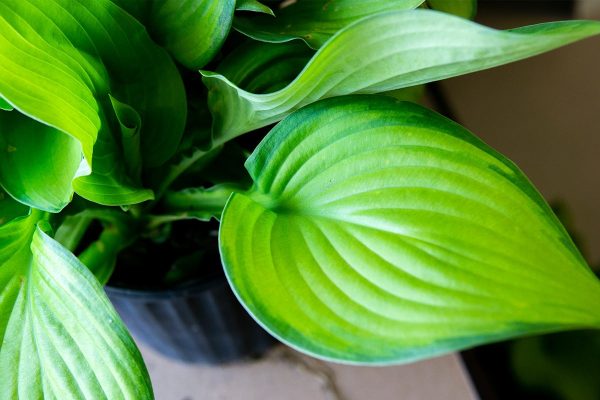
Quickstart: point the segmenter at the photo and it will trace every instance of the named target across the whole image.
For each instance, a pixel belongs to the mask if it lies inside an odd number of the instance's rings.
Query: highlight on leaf
[[[48,226],[44,213],[32,209],[29,215],[19,217],[0,227],[0,285],[3,294],[0,300],[0,363],[3,367],[0,374],[0,399],[73,398],[102,398],[136,400],[153,398],[149,377],[138,349],[95,278],[77,258],[47,234]]]
[[[391,363],[405,362],[519,335],[600,325],[600,284],[546,203],[516,166],[458,125],[422,107],[381,96],[346,96],[320,101],[293,113],[272,130],[245,164],[255,183],[251,191],[232,195],[225,208],[221,222],[220,248],[228,279],[245,308],[271,333],[290,345],[318,357],[356,363]]]
[[[227,36],[231,27],[236,0],[173,0],[151,1],[129,0],[115,0],[115,2],[124,8],[146,26],[154,40],[166,48],[174,58],[189,69],[197,69],[202,67],[212,59],[221,47]]]
[[[382,13],[361,19],[338,32],[316,53],[297,78],[286,87],[274,93],[256,94],[243,90],[218,73],[202,71],[204,84],[209,88],[209,106],[213,115],[213,134],[216,141],[224,141],[280,120],[294,110],[322,98],[358,93],[378,93],[408,87],[489,68],[535,55],[600,33],[600,21],[570,21],[540,24],[511,30],[501,31],[485,27],[458,17],[430,10],[405,11]],[[358,42],[362,51],[356,52]]]
[[[515,61],[600,33],[599,21],[568,21],[497,31],[442,12],[412,8],[431,7],[464,16],[474,13],[474,0],[398,0],[222,0],[3,0],[0,4],[0,316],[0,399],[153,399],[152,387],[141,354],[103,291],[104,283],[145,297],[147,289],[169,289],[169,297],[182,289],[186,295],[222,282],[213,271],[218,246],[227,277],[237,296],[259,323],[285,343],[318,357],[363,364],[401,363],[514,336],[600,326],[600,284],[549,207],[517,167],[460,126],[424,108],[401,100],[419,102],[426,83]],[[265,136],[265,126],[283,120]],[[221,220],[217,247],[215,220]]]
[[[236,11],[245,11],[256,12],[266,14],[271,16],[275,16],[275,15],[271,8],[257,0],[236,0]]]
[[[8,0],[0,3],[0,56],[3,78],[0,82],[0,96],[5,99],[21,113],[49,127],[39,130],[53,133],[55,142],[72,142],[80,148],[85,165],[80,167],[81,158],[60,159],[60,168],[70,172],[77,170],[72,184],[79,193],[90,200],[109,205],[127,205],[150,199],[152,194],[135,183],[135,177],[131,177],[122,160],[129,156],[112,135],[120,128],[109,98],[109,94],[138,113],[143,123],[140,132],[140,151],[145,167],[159,166],[174,153],[183,132],[186,113],[185,93],[180,75],[166,52],[151,41],[145,29],[130,15],[109,0],[91,2],[59,0],[48,0],[40,4],[24,1]],[[12,193],[22,198],[41,198],[30,205],[51,211],[59,210],[65,204],[67,185],[60,181],[62,194],[57,196],[50,182],[33,182],[24,195]],[[10,135],[24,135],[22,128],[13,124]],[[22,165],[18,174],[29,175],[29,167]],[[38,26],[44,26],[44,35],[40,35]]]
[[[303,0],[294,2],[276,11],[274,17],[269,15],[237,15],[234,20],[234,28],[249,37],[256,40],[275,43],[287,42],[296,39],[300,39],[313,49],[318,49],[332,36],[337,32],[348,25],[362,18],[384,12],[408,10],[418,7],[424,0]]]

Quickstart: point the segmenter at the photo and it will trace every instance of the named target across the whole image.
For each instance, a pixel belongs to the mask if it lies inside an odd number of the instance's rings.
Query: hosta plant
[[[475,7],[470,1],[370,0],[300,0],[292,4],[249,0],[2,0],[0,8],[0,399],[149,399],[154,395],[141,355],[101,288],[112,274],[120,254],[149,241],[168,243],[180,220],[193,219],[199,236],[210,219],[220,220],[219,251],[231,287],[245,308],[265,329],[285,343],[317,357],[351,363],[372,364],[402,363],[519,335],[600,326],[600,284],[542,197],[514,164],[459,125],[409,100],[426,83],[519,60],[600,33],[599,21],[554,22],[501,31],[469,21]],[[259,145],[248,149],[247,133]]]

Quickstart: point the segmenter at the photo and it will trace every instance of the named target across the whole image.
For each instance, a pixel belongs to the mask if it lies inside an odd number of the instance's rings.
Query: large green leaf
[[[517,335],[580,327],[600,327],[600,285],[554,215],[524,175],[514,165],[458,125],[422,107],[381,96],[356,95],[324,100],[294,113],[271,131],[245,164],[254,180],[254,188],[246,193],[232,195],[223,213],[220,234],[220,250],[228,278],[235,292],[250,313],[274,335],[293,346],[320,357],[363,363],[404,362]]]
[[[203,71],[203,81],[209,88],[209,103],[213,117],[213,132],[217,141],[223,141],[277,121],[297,108],[323,98],[355,93],[376,93],[420,84],[488,68],[534,55],[586,37],[600,33],[600,21],[573,21],[542,24],[506,31],[497,31],[451,15],[429,10],[413,10],[409,11],[385,13],[362,19],[339,32],[320,49],[299,76],[290,84],[278,92],[259,95],[242,90],[234,85],[221,75]]]
[[[341,29],[355,21],[367,16],[387,11],[410,10],[419,6],[424,0],[303,0],[292,3],[276,12],[276,17],[262,14],[250,15],[237,15],[234,20],[234,28],[253,39],[269,42],[285,42],[295,39],[301,39],[313,49],[318,49],[332,36]]]
[[[151,41],[143,26],[128,14],[108,0],[93,1],[51,0],[40,2],[10,0],[0,3],[0,69],[3,78],[0,82],[0,95],[22,113],[55,129],[55,134],[69,135],[77,142],[89,169],[93,164],[92,175],[76,185],[88,199],[104,203],[110,197],[115,205],[138,202],[151,197],[148,192],[132,184],[122,160],[128,156],[114,139],[120,129],[109,95],[135,110],[141,118],[140,144],[143,161],[146,166],[159,166],[174,153],[183,131],[186,106],[184,89],[178,71],[166,52]],[[112,196],[113,192],[137,192],[131,198]],[[48,181],[45,186],[36,188],[41,197],[53,182]],[[64,169],[70,170],[76,166],[63,164]]]
[[[151,399],[153,395],[148,375],[139,351],[93,275],[70,253],[44,232],[47,227],[41,212],[33,210],[29,216],[19,218],[0,227],[0,363],[0,399]]]

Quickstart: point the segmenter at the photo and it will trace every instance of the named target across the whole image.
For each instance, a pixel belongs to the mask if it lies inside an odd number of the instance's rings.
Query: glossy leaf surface
[[[405,362],[522,334],[600,325],[600,285],[546,203],[517,167],[460,126],[420,106],[381,96],[347,96],[321,101],[292,114],[272,130],[245,164],[254,181],[254,188],[245,194],[234,194],[226,206],[221,222],[220,250],[230,284],[249,312],[277,337],[294,347],[320,357],[357,363]]]
[[[228,34],[231,27],[235,5],[235,0],[169,0],[141,2],[149,7],[147,25],[156,41],[162,44],[180,62],[187,67],[193,69],[201,68],[212,59],[220,48]]]
[[[203,82],[209,87],[209,105],[213,114],[213,134],[217,139],[225,140],[280,120],[295,109],[323,98],[356,93],[377,93],[429,82],[484,69],[525,58],[600,33],[600,21],[572,21],[541,24],[507,31],[494,30],[454,16],[430,10],[413,10],[385,13],[362,19],[339,32],[318,51],[298,77],[286,87],[274,93],[260,95],[244,91],[219,74],[204,72]]]
[[[73,180],[79,176],[89,173],[87,166],[81,155],[81,146],[75,139],[49,126],[31,119],[17,111],[0,113],[0,185],[22,203],[50,212],[58,212],[70,202],[73,192]],[[45,188],[41,192],[38,188]]]
[[[92,174],[74,184],[85,198],[104,204],[111,200],[111,205],[130,204],[152,197],[138,186],[125,170],[123,159],[128,157],[120,143],[113,139],[119,129],[119,122],[109,98],[109,94],[136,111],[143,122],[140,134],[140,145],[144,166],[160,165],[173,154],[183,132],[186,106],[184,89],[178,71],[166,52],[150,40],[144,28],[131,16],[108,0],[90,2],[59,0],[37,2],[10,0],[0,3],[0,68],[3,78],[0,84],[0,95],[22,113],[53,128],[55,132],[72,138],[79,146],[87,166],[86,172]],[[36,187],[39,196],[45,196],[49,186]],[[79,166],[80,160],[75,165],[69,165],[69,170]],[[29,175],[25,169],[21,175]],[[55,209],[61,204],[54,202]],[[134,192],[131,197],[123,195]],[[112,196],[117,191],[121,196]],[[52,201],[51,192],[47,201]]]
[[[105,295],[103,289],[90,272],[69,252],[44,232],[47,226],[40,211],[33,211],[30,215],[16,219],[0,227],[0,353],[0,399],[153,399],[148,375],[140,354],[120,319]]]
[[[281,43],[268,43],[249,40],[243,43],[228,55],[218,66],[217,72],[227,78],[230,82],[247,91],[257,93],[271,93],[283,88],[296,78],[314,54],[314,52],[301,43],[297,42]]]
[[[276,43],[285,42],[295,39],[301,39],[313,49],[318,49],[334,34],[346,26],[364,17],[382,12],[414,9],[421,4],[424,0],[302,0],[293,3],[275,12],[275,17],[267,15],[239,15],[235,17],[234,24],[235,29],[256,40]]]
[[[267,14],[273,16],[275,15],[273,11],[267,6],[256,0],[236,0],[236,11],[246,11],[257,12]]]

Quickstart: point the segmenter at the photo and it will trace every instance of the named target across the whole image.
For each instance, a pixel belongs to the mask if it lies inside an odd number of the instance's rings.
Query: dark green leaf
[[[81,242],[81,241],[87,230],[93,221],[93,218],[84,212],[82,212],[77,214],[66,216],[60,225],[56,230],[54,237],[54,239],[69,251],[74,252]]]
[[[143,23],[148,29],[152,37],[169,51],[175,59],[190,69],[197,69],[202,67],[212,59],[220,48],[228,34],[231,27],[236,0],[169,0],[157,1],[117,0],[117,2]]]
[[[0,226],[18,217],[26,215],[29,211],[29,207],[28,207],[12,198],[4,190],[0,189]]]
[[[137,237],[137,233],[134,228],[135,223],[125,224],[122,223],[114,224],[115,223],[105,224],[100,236],[78,255],[79,260],[92,272],[101,285],[105,285],[110,278],[115,268],[118,254],[134,242]]]
[[[141,178],[142,164],[140,142],[141,119],[139,115],[134,109],[111,96],[110,99],[120,126],[120,134],[121,144],[123,151],[123,157],[126,168],[128,174],[136,183],[141,184]]]
[[[529,388],[541,390],[549,394],[554,394],[556,399],[571,400],[597,400],[600,396],[600,383],[597,378],[600,374],[600,332],[596,330],[590,331],[564,332],[545,336],[525,338],[510,343],[510,355],[513,371],[520,384]]]
[[[477,0],[426,0],[427,5],[432,9],[456,15],[463,18],[472,19],[475,17],[477,10]]]
[[[248,11],[261,13],[270,15],[275,16],[272,10],[267,6],[256,0],[236,0],[236,11]]]
[[[12,111],[13,109],[13,108],[6,100],[1,97],[0,98],[0,110],[8,111]]]
[[[201,169],[209,163],[218,155],[222,148],[223,147],[216,147],[211,150],[206,150],[201,148],[193,147],[187,151],[180,153],[168,166],[168,167],[161,171],[160,177],[154,177],[158,182],[156,191],[157,193],[157,198],[160,199],[167,189],[183,174],[191,168]]]
[[[256,93],[270,93],[283,88],[293,81],[315,53],[300,42],[280,43],[268,43],[249,40],[241,45],[228,55],[219,65],[217,72],[225,77],[231,82],[244,90]]]
[[[382,92],[383,95],[389,96],[402,101],[408,101],[416,103],[420,103],[424,99],[425,95],[425,85],[417,85],[415,86],[394,90],[387,92]]]

